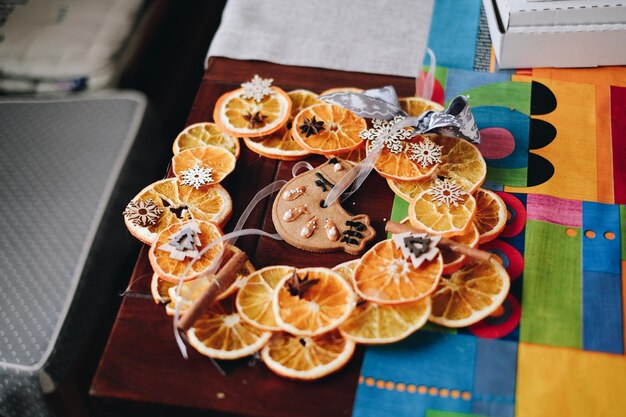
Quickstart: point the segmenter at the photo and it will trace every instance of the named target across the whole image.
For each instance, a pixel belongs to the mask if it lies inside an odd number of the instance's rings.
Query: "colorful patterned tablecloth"
[[[443,103],[460,94],[468,95],[482,138],[481,150],[489,168],[485,187],[498,191],[507,204],[510,216],[506,229],[498,239],[482,247],[499,255],[512,278],[511,290],[500,313],[464,330],[452,331],[430,325],[402,343],[366,349],[353,415],[357,417],[551,416],[626,416],[626,360],[624,356],[626,281],[626,188],[626,68],[496,70],[480,0],[437,0],[428,40],[438,59],[436,98]],[[392,217],[396,220],[406,217],[407,203],[396,197]]]

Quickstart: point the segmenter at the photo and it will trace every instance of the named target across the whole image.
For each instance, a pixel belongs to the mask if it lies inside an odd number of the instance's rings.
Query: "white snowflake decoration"
[[[197,190],[202,186],[206,184],[214,182],[212,175],[213,172],[213,168],[206,168],[197,163],[194,167],[187,170],[181,171],[181,184],[186,185],[193,187]]]
[[[443,146],[436,145],[436,144],[427,138],[423,141],[409,144],[409,159],[415,161],[424,167],[428,167],[441,162],[441,158]]]
[[[429,188],[426,194],[433,196],[433,201],[437,202],[437,206],[441,206],[443,204],[451,205],[458,207],[459,203],[464,202],[464,197],[468,194],[458,185],[457,185],[455,180],[445,178],[444,180],[436,179],[435,184]]]
[[[266,79],[260,78],[257,73],[250,81],[240,84],[244,88],[244,92],[242,93],[242,97],[248,99],[253,99],[257,102],[261,102],[265,97],[272,94],[271,85],[274,79]]]
[[[147,227],[156,224],[162,213],[161,208],[154,203],[151,199],[147,200],[130,201],[123,213],[124,216],[134,225],[142,227]]]
[[[380,138],[383,140],[384,145],[393,153],[398,154],[404,152],[404,145],[403,141],[408,139],[412,136],[412,132],[403,128],[395,132],[391,135],[387,136],[390,131],[395,124],[404,119],[404,116],[397,116],[392,120],[388,120],[372,119],[373,128],[360,132],[359,136],[365,140],[375,141]]]

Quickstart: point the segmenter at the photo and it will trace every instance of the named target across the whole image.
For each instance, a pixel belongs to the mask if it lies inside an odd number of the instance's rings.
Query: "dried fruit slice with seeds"
[[[242,318],[257,327],[264,330],[277,331],[283,330],[277,324],[272,305],[272,301],[276,287],[283,278],[288,275],[293,274],[295,268],[287,266],[269,266],[247,276],[242,283],[236,297],[236,307]]]
[[[375,245],[362,257],[361,262],[355,270],[354,281],[354,287],[358,295],[369,301],[384,304],[398,304],[421,300],[434,291],[441,276],[443,267],[442,258],[440,254],[432,261],[425,261],[418,269],[414,268],[410,260],[404,258],[400,249],[399,250],[391,240],[385,240]]]
[[[148,185],[134,197],[133,201],[142,201],[152,200],[161,211],[158,221],[153,225],[143,227],[132,224],[125,215],[125,223],[131,234],[146,244],[150,244],[155,240],[158,233],[173,224],[180,223],[193,219],[213,222],[223,226],[228,220],[232,212],[232,201],[230,195],[222,186],[218,184],[198,190],[192,187],[182,186],[176,178],[168,178]]]
[[[474,221],[480,234],[479,243],[486,243],[496,238],[502,231],[506,225],[508,212],[505,204],[499,196],[495,192],[480,188],[474,194],[477,204],[477,209]]]
[[[248,138],[244,138],[244,142],[249,149],[256,153],[269,158],[283,160],[299,160],[310,154],[294,141],[291,135],[291,127],[295,116],[302,110],[306,108],[319,103],[317,94],[307,90],[300,89],[288,92],[288,94],[292,102],[291,114],[285,125],[273,133],[258,137]]]
[[[222,236],[222,232],[218,225],[210,222],[200,221],[192,221],[185,223],[179,223],[173,224],[159,233],[155,241],[148,252],[150,263],[154,271],[160,278],[177,284],[181,278],[184,281],[189,281],[197,278],[208,271],[215,259],[223,249],[223,243],[220,243],[203,253],[203,249],[212,242]],[[176,235],[180,232],[184,232],[186,228],[193,227],[194,223],[200,231],[198,235],[200,243],[196,248],[202,255],[194,261],[191,257],[185,257],[181,260],[172,257],[172,252],[165,249],[164,245],[169,244]]]
[[[342,368],[351,358],[355,349],[355,343],[341,336],[339,332],[333,331],[314,337],[303,337],[291,335],[287,333],[275,333],[261,352],[261,357],[270,370],[281,376],[293,379],[304,380],[312,380],[321,378]]]
[[[356,298],[352,289],[341,276],[327,268],[307,268],[298,270],[293,274],[287,275],[277,284],[273,298],[272,305],[277,324],[284,330],[292,334],[302,336],[315,336],[337,328],[350,314],[356,303]]]
[[[201,122],[189,126],[179,133],[173,144],[173,151],[174,155],[188,149],[200,146],[211,145],[220,147],[232,153],[237,159],[240,151],[239,139],[235,137],[226,134],[221,131],[215,123],[209,122]]]
[[[366,124],[365,120],[357,116],[349,110],[329,104],[319,104],[307,108],[298,113],[294,119],[291,131],[293,139],[304,149],[312,153],[325,155],[336,154],[346,152],[359,146],[362,141],[358,134],[366,128]],[[315,116],[315,121],[324,123],[322,129],[316,129],[318,133],[302,133],[303,126],[306,126],[306,122],[312,122]]]
[[[496,311],[505,299],[510,287],[510,279],[505,269],[494,258],[487,262],[481,263],[473,262],[467,263],[465,266],[448,277],[443,277],[436,291],[432,296],[432,310],[429,320],[437,324],[448,327],[464,327],[476,323]]]
[[[205,311],[188,331],[187,336],[190,344],[200,353],[211,358],[222,359],[236,359],[251,355],[259,351],[271,338],[272,332],[263,331],[245,322],[232,307],[227,307],[230,303],[226,302],[213,304],[210,308]]]
[[[288,95],[281,89],[277,87],[271,87],[272,94],[264,97],[259,103],[253,98],[243,98],[244,88],[237,89],[221,96],[216,103],[213,116],[216,124],[222,131],[230,135],[240,137],[252,137],[266,135],[276,131],[288,121],[291,109],[291,101]]]
[[[404,339],[422,327],[427,321],[431,308],[430,298],[426,297],[419,301],[392,305],[379,304],[364,300],[359,300],[355,308],[347,320],[340,325],[339,330],[344,337],[363,344],[381,344],[390,343]],[[352,283],[354,279],[354,273],[361,260],[359,259],[335,266],[333,270],[339,273],[347,281]]]

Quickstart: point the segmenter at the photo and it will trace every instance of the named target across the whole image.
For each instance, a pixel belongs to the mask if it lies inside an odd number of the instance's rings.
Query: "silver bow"
[[[447,136],[460,137],[474,143],[480,143],[480,135],[471,111],[467,98],[463,96],[458,96],[453,99],[448,108],[441,112],[430,110],[425,112],[418,117],[408,118],[411,126],[415,128],[413,136],[424,133],[437,133]],[[401,108],[395,90],[391,85],[380,88],[367,90],[362,93],[346,92],[336,92],[319,97],[326,102],[346,108],[350,110],[360,117],[390,120],[399,115],[408,116]]]
[[[463,96],[456,96],[444,112],[436,112],[432,110],[426,111],[418,117],[418,122],[415,128],[415,134],[428,133],[437,133],[446,136],[460,137],[476,144],[480,143],[480,135],[471,111],[467,98]]]
[[[395,89],[391,86],[386,86],[381,88],[367,90],[362,93],[346,92],[337,92],[321,96],[320,99],[332,104],[349,109],[359,117],[389,120],[400,114],[406,116],[406,113],[401,109]]]

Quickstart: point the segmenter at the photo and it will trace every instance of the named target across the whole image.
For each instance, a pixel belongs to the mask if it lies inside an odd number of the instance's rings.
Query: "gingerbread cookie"
[[[327,195],[336,183],[347,173],[351,166],[348,162],[333,158],[326,163],[314,169],[295,177],[283,186],[273,205],[272,218],[277,231],[285,241],[297,248],[313,252],[326,252],[343,251],[356,255],[363,251],[367,243],[375,237],[375,231],[370,225],[370,218],[364,214],[353,216],[346,212],[337,201],[328,207],[324,207],[324,201]]]

